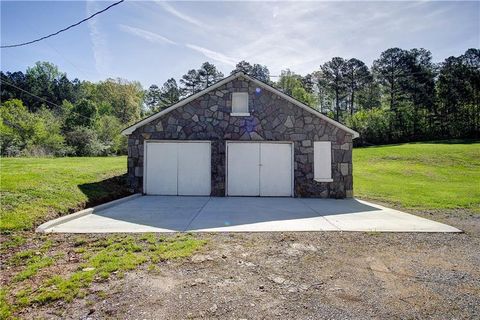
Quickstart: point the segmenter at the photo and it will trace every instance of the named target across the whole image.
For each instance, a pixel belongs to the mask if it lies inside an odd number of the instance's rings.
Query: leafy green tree
[[[62,74],[59,78],[54,80],[53,89],[53,93],[55,97],[55,102],[60,102],[66,100],[75,103],[82,97],[79,94],[79,90],[80,82],[77,78],[72,81],[70,81],[66,75]]]
[[[105,146],[105,153],[110,154],[121,154],[126,152],[126,144],[127,140],[125,136],[121,134],[122,129],[124,128],[120,121],[113,115],[103,115],[98,118],[95,122],[94,126],[97,137],[101,144]]]
[[[223,73],[217,70],[216,66],[208,62],[204,62],[198,71],[198,75],[202,89],[204,89],[208,87],[214,83],[219,81],[220,80],[224,77]]]
[[[109,104],[111,107],[111,111],[121,122],[123,124],[127,125],[139,120],[144,99],[144,91],[140,83],[134,81],[130,81],[117,78],[119,79],[108,79],[95,85],[95,87],[92,98],[97,105],[104,104]]]
[[[308,93],[313,94],[315,85],[314,77],[312,74],[308,74],[304,76],[300,78],[300,79],[302,86]]]
[[[157,85],[154,84],[153,83],[145,93],[145,103],[149,111],[156,111],[159,105],[160,104],[162,91],[161,90]]]
[[[437,85],[437,90],[438,94],[441,132],[442,136],[462,136],[467,131],[469,135],[478,135],[479,129],[480,97],[479,98],[480,80],[480,54],[478,49],[469,49],[465,54],[459,57],[448,57],[441,65]]]
[[[314,108],[316,107],[316,100],[313,94],[309,93],[303,86],[299,85],[298,85],[293,88],[292,93],[292,97],[293,97],[298,100],[311,107]]]
[[[381,107],[381,90],[379,84],[375,81],[372,80],[364,85],[363,87],[359,89],[358,94],[357,100],[357,104],[360,110],[367,110]]]
[[[174,104],[179,101],[181,94],[180,89],[177,84],[176,80],[174,78],[170,78],[163,84],[161,89],[160,104],[160,108],[163,109]]]
[[[335,120],[339,121],[340,119],[341,103],[348,94],[346,85],[345,81],[346,65],[346,60],[340,57],[335,57],[329,61],[320,66],[322,74],[322,85],[327,88],[333,93],[335,104],[335,112],[334,116]]]
[[[434,89],[435,69],[434,65],[431,60],[431,54],[428,50],[422,49],[403,50],[399,48],[392,48],[385,51],[381,54],[380,58],[374,61],[373,69],[375,76],[383,89],[389,105],[393,118],[391,122],[391,134],[393,138],[399,140],[424,138],[427,127],[427,119],[434,119],[430,115],[435,113],[434,107],[435,93]]]
[[[316,107],[316,100],[314,95],[306,90],[302,81],[303,77],[287,69],[282,71],[280,77],[278,81],[275,85],[283,92],[304,103],[312,107]]]
[[[344,73],[343,77],[350,96],[350,115],[353,115],[355,107],[355,101],[356,93],[360,90],[364,89],[367,84],[373,80],[373,79],[367,66],[360,60],[353,58],[346,61],[345,66]]]
[[[92,100],[82,99],[76,104],[70,110],[65,123],[67,128],[72,128],[76,126],[80,126],[91,127],[95,121],[98,111],[96,104]]]
[[[65,155],[67,151],[64,138],[61,134],[61,118],[56,117],[50,110],[43,108],[34,114],[29,112],[20,100],[12,99],[1,104],[0,111],[1,120],[0,124],[1,154],[11,156],[26,155],[35,156],[58,155]]]
[[[404,90],[408,93],[408,98],[412,107],[412,131],[409,139],[419,140],[425,135],[428,125],[427,123],[428,119],[434,120],[430,115],[436,113],[434,104],[435,102],[435,86],[436,68],[432,60],[431,52],[420,47],[420,49],[413,49],[409,51],[409,73],[404,82]],[[430,121],[430,125],[433,125],[433,121]]]
[[[30,138],[24,151],[25,155],[34,156],[64,156],[69,153],[70,149],[66,147],[65,139],[61,132],[62,124],[62,120],[58,117],[50,110],[44,107],[43,107],[34,114],[33,129],[33,134]]]
[[[330,113],[333,115],[334,113],[330,112],[333,110],[332,105],[333,105],[332,101],[334,101],[334,97],[331,90],[326,81],[321,70],[318,70],[312,73],[311,73],[313,85],[313,91],[316,98],[318,104],[318,108],[321,113],[326,114]]]
[[[232,70],[231,74],[237,73],[238,72],[242,72],[255,78],[261,81],[266,83],[270,83],[270,72],[266,65],[254,64],[253,65],[248,62],[244,60],[243,60],[238,63],[237,64],[234,70]]]
[[[27,144],[31,136],[33,136],[33,115],[29,113],[26,107],[24,106],[22,101],[17,99],[12,99],[1,103],[0,109],[0,140],[1,144],[0,146],[2,155],[15,156],[20,154],[21,150],[23,150]]]
[[[80,126],[76,126],[70,131],[66,133],[66,138],[68,145],[72,147],[73,151],[73,155],[80,156],[97,156],[104,155],[108,154],[108,146],[102,143],[98,138],[96,133],[94,129]]]
[[[397,48],[391,48],[381,53],[380,58],[374,61],[372,69],[376,77],[388,98],[390,110],[395,113],[401,100],[405,99],[405,93],[403,89],[403,83],[408,75],[409,71],[408,51]]]
[[[169,78],[163,85],[161,89],[156,85],[151,85],[149,89],[145,92],[145,103],[148,108],[150,112],[157,112],[162,110],[174,104],[179,101],[180,97],[180,89],[177,84],[175,78]]]
[[[29,89],[27,85],[26,77],[24,73],[20,71],[16,72],[0,72],[0,84],[1,82],[0,90],[1,94],[0,97],[0,101],[6,101],[12,99],[18,99],[24,101],[28,101],[31,97],[23,91],[21,89],[28,91]]]
[[[359,141],[357,141],[360,145],[369,144],[379,144],[389,142],[389,133],[390,123],[389,125],[390,118],[387,110],[380,108],[375,108],[367,110],[360,110],[346,118],[346,124],[360,134]]]
[[[60,104],[63,99],[58,99],[55,94],[56,88],[56,83],[60,78],[65,77],[65,74],[59,71],[57,66],[48,62],[36,62],[33,67],[27,68],[26,75],[26,79],[28,91],[35,95],[40,97],[55,104]],[[30,111],[35,111],[41,107],[44,101],[31,97],[28,98],[27,105]],[[54,105],[49,105],[50,108],[54,108]]]
[[[287,94],[291,96],[295,87],[302,86],[301,81],[301,76],[295,73],[288,69],[284,70],[282,70],[279,79],[275,85],[278,89]]]
[[[183,86],[182,91],[182,96],[186,96],[194,94],[200,91],[202,87],[202,84],[200,76],[197,70],[193,69],[190,69],[185,76],[184,74],[180,80],[180,82]]]

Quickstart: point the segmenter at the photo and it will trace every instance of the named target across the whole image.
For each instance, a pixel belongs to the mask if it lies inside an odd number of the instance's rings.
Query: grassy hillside
[[[1,158],[1,179],[0,194],[1,198],[0,221],[0,230],[31,229],[34,225],[60,214],[64,213],[103,201],[119,197],[128,194],[123,175],[126,171],[126,157],[85,157],[81,158]]]
[[[354,191],[356,197],[389,202],[406,208],[427,209],[443,209],[468,208],[480,213],[480,142],[474,143],[413,143],[398,145],[362,148],[354,149]]]

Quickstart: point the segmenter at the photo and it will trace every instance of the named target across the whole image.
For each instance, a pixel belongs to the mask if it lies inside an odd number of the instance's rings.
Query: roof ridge
[[[300,101],[272,86],[254,77],[247,74],[242,71],[239,71],[228,76],[206,88],[181,100],[167,108],[141,120],[134,124],[126,128],[122,132],[122,134],[129,135],[138,128],[188,103],[221,86],[239,77],[244,77],[248,80],[253,82],[276,94],[295,105],[332,124],[353,135],[353,139],[359,137],[359,133],[337,121],[332,119]]]

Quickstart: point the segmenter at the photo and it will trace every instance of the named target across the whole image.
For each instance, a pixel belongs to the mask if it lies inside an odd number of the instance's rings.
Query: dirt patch
[[[461,234],[324,232],[314,233],[276,233],[202,234],[194,237],[208,239],[208,245],[188,259],[158,262],[154,268],[144,266],[126,274],[124,278],[95,283],[85,298],[68,303],[61,302],[33,308],[20,316],[25,318],[114,319],[178,319],[219,318],[239,319],[292,318],[301,319],[328,318],[332,319],[439,318],[471,319],[480,317],[480,221],[476,215],[463,214],[460,218],[446,214],[440,220],[466,230]],[[67,237],[53,236],[59,247],[69,253]]]

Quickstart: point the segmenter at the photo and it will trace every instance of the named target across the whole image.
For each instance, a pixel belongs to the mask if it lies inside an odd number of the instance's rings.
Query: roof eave
[[[124,129],[121,133],[124,135],[129,135],[133,133],[137,128],[142,126],[170,112],[177,108],[187,104],[188,103],[213,90],[238,77],[244,76],[244,72],[238,72],[227,77],[205,89],[189,96],[185,98],[171,106],[140,121]]]
[[[325,121],[330,123],[351,134],[354,139],[359,137],[359,133],[328,117],[288,95],[273,87],[242,72],[238,72],[229,76],[207,88],[180,101],[175,104],[136,123],[123,130],[121,133],[125,135],[131,135],[137,128],[149,123],[154,120],[172,111],[177,108],[182,106],[217,88],[238,77],[243,77],[276,94],[288,101],[300,107]]]

